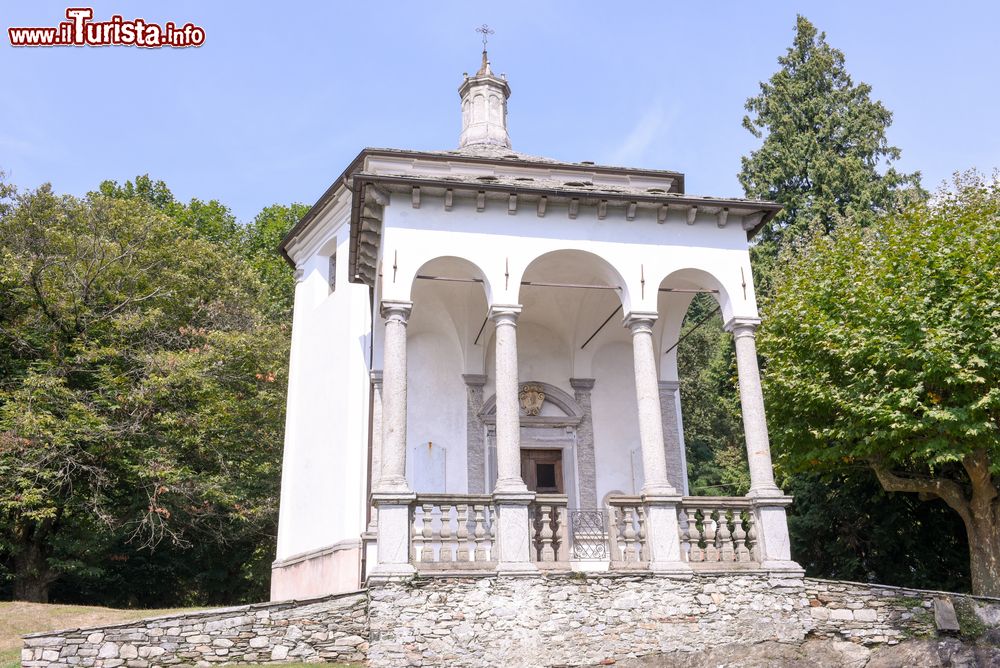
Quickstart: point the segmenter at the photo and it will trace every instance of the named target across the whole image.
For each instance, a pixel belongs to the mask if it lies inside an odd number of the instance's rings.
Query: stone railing
[[[529,517],[531,537],[531,559],[540,568],[567,568],[570,555],[567,508],[569,498],[565,495],[549,494],[538,494],[529,508]]]
[[[742,497],[697,497],[683,497],[678,513],[678,523],[680,535],[682,556],[693,568],[706,569],[730,570],[757,567],[759,563],[756,523],[755,515],[749,499]]]
[[[609,525],[608,536],[611,568],[621,568],[626,569],[643,568],[648,564],[649,558],[646,542],[646,514],[644,504],[640,496],[615,496],[608,499]]]
[[[496,516],[492,498],[484,495],[420,494],[410,506],[410,561],[419,570],[457,570],[472,569],[489,570],[496,566],[495,542]]]

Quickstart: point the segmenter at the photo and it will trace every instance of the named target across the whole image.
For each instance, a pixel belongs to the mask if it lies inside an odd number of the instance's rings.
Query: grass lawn
[[[20,668],[21,635],[30,633],[71,628],[83,628],[130,621],[154,616],[193,611],[199,608],[177,609],[152,609],[148,610],[132,609],[127,610],[96,607],[15,602],[0,602],[0,668]],[[356,664],[322,664],[342,668],[355,668]],[[283,668],[284,664],[267,664],[266,668]],[[305,664],[287,664],[287,666],[302,668]]]
[[[17,668],[20,664],[21,634],[70,628],[81,628],[130,621],[147,617],[186,611],[184,609],[126,610],[84,606],[43,604],[20,602],[0,602],[0,668]]]

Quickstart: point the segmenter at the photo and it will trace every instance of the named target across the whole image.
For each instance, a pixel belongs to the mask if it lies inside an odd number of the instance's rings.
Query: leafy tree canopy
[[[157,550],[223,554],[229,549],[249,560],[222,569],[231,577],[215,579],[229,590],[202,593],[200,602],[239,599],[241,590],[261,592],[270,555],[257,547],[269,544],[274,531],[288,346],[288,324],[272,318],[271,294],[242,255],[242,230],[230,230],[231,215],[218,203],[178,205],[162,183],[143,177],[122,187],[107,182],[84,199],[55,195],[48,186],[21,195],[0,214],[0,492],[0,556],[9,558],[16,598],[45,601],[50,586],[66,573],[76,574],[78,582],[109,577],[131,558]]]
[[[739,179],[748,197],[777,201],[785,208],[759,235],[757,254],[774,256],[785,240],[800,237],[814,223],[829,233],[840,218],[847,217],[862,225],[871,223],[880,213],[897,209],[907,190],[919,198],[919,173],[902,174],[891,165],[900,156],[900,149],[889,144],[886,134],[893,115],[880,101],[870,99],[871,87],[863,82],[855,84],[846,69],[844,53],[828,45],[824,36],[804,17],[798,16],[794,43],[778,61],[781,67],[768,81],[760,83],[760,94],[747,100],[743,126],[764,143],[743,160]]]
[[[764,324],[759,338],[761,354],[766,358],[765,381],[772,438],[784,466],[792,470],[831,469],[854,462],[870,466],[888,491],[908,491],[944,500],[963,519],[969,538],[973,591],[1000,595],[1000,510],[996,480],[1000,465],[1000,196],[1000,185],[973,174],[957,178],[954,190],[941,192],[931,203],[914,203],[903,213],[888,215],[867,228],[858,222],[843,222],[828,236],[818,227],[807,241],[784,253],[776,271],[774,294],[763,302]]]

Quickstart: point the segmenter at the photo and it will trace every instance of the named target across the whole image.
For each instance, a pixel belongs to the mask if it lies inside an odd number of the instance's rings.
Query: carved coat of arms
[[[521,386],[519,396],[520,406],[525,415],[530,416],[538,416],[545,400],[545,394],[542,386],[531,384],[526,384]]]

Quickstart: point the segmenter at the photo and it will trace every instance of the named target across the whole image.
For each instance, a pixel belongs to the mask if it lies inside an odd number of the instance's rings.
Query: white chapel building
[[[790,558],[785,508],[791,501],[774,483],[754,339],[759,321],[748,251],[750,239],[781,207],[771,202],[686,195],[683,173],[555,161],[513,151],[507,128],[509,82],[493,73],[484,50],[481,69],[460,84],[461,132],[457,149],[432,152],[369,148],[362,151],[283,240],[280,250],[295,269],[296,281],[277,553],[272,572],[272,600],[302,598],[353,590],[374,579],[477,573],[526,576],[556,570],[639,570],[683,579],[698,571],[760,570],[802,572]],[[694,294],[712,293],[735,342],[752,488],[746,497],[688,496],[676,354],[682,319]]]

